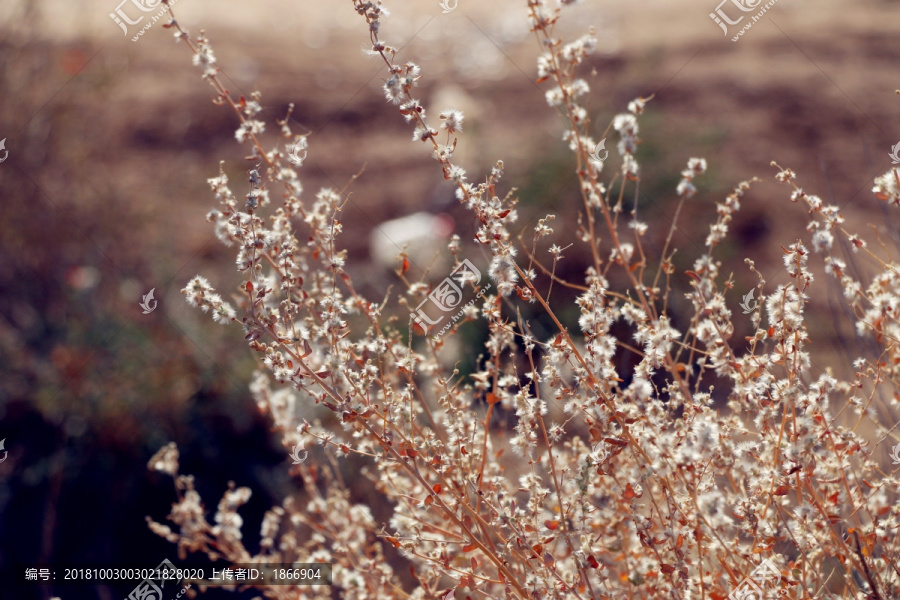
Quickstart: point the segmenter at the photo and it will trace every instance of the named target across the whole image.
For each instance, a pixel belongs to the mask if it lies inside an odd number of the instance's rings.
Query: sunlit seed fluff
[[[441,129],[447,131],[452,134],[453,133],[461,132],[464,118],[462,112],[457,110],[448,110],[441,112],[439,116],[441,120]]]

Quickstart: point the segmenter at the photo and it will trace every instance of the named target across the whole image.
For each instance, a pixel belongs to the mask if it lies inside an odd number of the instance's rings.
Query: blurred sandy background
[[[236,193],[243,193],[247,166],[234,139],[235,116],[211,103],[212,91],[161,21],[134,43],[109,18],[116,1],[4,0],[0,7],[0,132],[10,156],[0,167],[0,429],[10,457],[0,465],[0,564],[5,570],[21,562],[124,561],[152,567],[175,551],[146,530],[144,515],[162,520],[174,495],[167,480],[146,474],[145,462],[159,446],[174,439],[182,450],[184,472],[194,473],[210,510],[230,479],[255,489],[244,514],[251,548],[262,512],[294,489],[286,458],[245,392],[254,363],[238,328],[221,328],[186,306],[178,291],[194,273],[204,273],[225,293],[239,281],[230,251],[219,246],[204,218],[214,201],[206,183],[224,159]],[[649,249],[660,248],[675,209],[674,189],[688,157],[707,157],[710,169],[681,217],[675,239],[682,273],[702,246],[717,201],[741,180],[760,176],[719,254],[735,273],[734,308],[755,280],[743,267],[742,256],[754,258],[772,286],[782,281],[780,248],[803,236],[807,212],[789,202],[787,188],[772,182],[772,159],[797,170],[803,188],[841,206],[854,229],[877,225],[888,243],[897,241],[897,219],[870,194],[872,179],[890,166],[888,151],[900,138],[900,30],[900,1],[782,0],[736,44],[708,18],[716,0],[585,1],[565,11],[559,34],[570,39],[594,24],[601,50],[582,70],[592,87],[592,131],[599,135],[632,98],[657,93],[641,120],[641,215],[657,227]],[[449,212],[465,241],[475,229],[428,154],[382,95],[383,66],[361,53],[368,40],[365,24],[345,0],[180,0],[173,6],[182,24],[194,34],[205,27],[229,88],[235,95],[260,89],[269,133],[293,101],[295,132],[310,132],[310,153],[300,172],[309,199],[321,186],[341,187],[365,165],[343,219],[354,278],[375,299],[400,286],[387,267],[369,264],[368,237],[375,223],[421,210]],[[435,1],[394,1],[382,38],[402,49],[398,58],[422,65],[421,95],[432,114],[453,105],[467,113],[458,155],[475,181],[499,158],[507,165],[506,185],[519,187],[522,228],[549,211],[557,214],[555,243],[570,243],[580,203],[559,119],[547,106],[535,78],[536,43],[526,28],[524,1],[462,1],[447,15]],[[835,329],[838,290],[823,278],[813,300],[811,330],[821,344],[817,363],[865,350],[849,332]],[[13,598],[120,599],[119,591],[105,587],[9,588]],[[143,316],[137,302],[154,287],[159,308]],[[579,277],[581,251],[573,247],[563,275]]]

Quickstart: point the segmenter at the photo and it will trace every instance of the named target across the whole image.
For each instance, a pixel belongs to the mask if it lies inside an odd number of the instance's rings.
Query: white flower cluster
[[[681,174],[682,178],[676,190],[679,197],[690,198],[696,193],[696,189],[693,184],[693,180],[696,176],[704,174],[707,167],[706,160],[701,158],[691,158],[688,162],[687,169],[683,170]]]
[[[877,198],[895,206],[900,206],[900,168],[895,167],[886,173],[875,178],[875,185],[872,190],[875,194]]]
[[[231,305],[223,300],[214,290],[206,279],[198,275],[191,280],[182,291],[191,306],[199,307],[204,312],[211,312],[213,318],[216,322],[224,324],[234,320],[235,316],[235,312]]]
[[[784,282],[767,291],[753,315],[741,323],[729,309],[732,280],[714,252],[726,242],[730,225],[751,187],[743,181],[719,203],[702,254],[679,273],[667,238],[654,275],[653,223],[622,215],[623,199],[642,178],[636,159],[640,117],[648,99],[638,98],[610,122],[623,162],[617,199],[604,185],[586,104],[588,84],[578,76],[596,42],[591,34],[566,45],[552,33],[566,1],[528,0],[530,23],[542,46],[537,75],[549,85],[547,100],[564,115],[584,210],[570,229],[550,215],[536,222],[531,249],[515,240],[509,228],[518,218],[513,192],[503,195],[501,161],[477,184],[452,160],[464,119],[456,109],[439,112],[440,126],[432,128],[414,91],[423,73],[414,63],[395,64],[396,50],[379,39],[384,8],[376,0],[351,0],[369,26],[370,52],[386,65],[385,96],[427,146],[459,201],[474,214],[474,241],[491,257],[486,271],[497,291],[464,310],[467,318],[480,321],[478,353],[456,328],[438,339],[414,335],[389,299],[371,300],[358,291],[339,246],[344,193],[329,188],[307,196],[283,149],[287,140],[307,146],[280,120],[280,143],[264,147],[264,129],[258,93],[245,102],[229,98],[212,67],[203,74],[242,121],[237,139],[251,148],[258,166],[250,170],[245,201],[239,203],[223,170],[208,181],[219,204],[208,216],[222,242],[235,247],[241,325],[262,366],[250,386],[255,405],[271,419],[286,452],[314,447],[328,462],[293,464],[290,472],[303,480],[303,492],[264,513],[258,555],[244,547],[239,511],[251,491],[230,485],[209,524],[192,478],[178,473],[178,449],[170,443],[152,457],[149,468],[174,476],[178,498],[169,515],[175,528],[150,521],[151,530],[189,551],[240,562],[273,560],[334,563],[333,594],[353,600],[473,597],[514,599],[663,598],[725,598],[765,557],[781,571],[777,590],[787,597],[811,597],[822,590],[860,597],[900,598],[898,485],[879,452],[892,434],[886,408],[900,378],[900,278],[897,264],[879,259],[860,236],[846,231],[841,211],[797,187],[795,172],[779,168],[777,175],[810,210],[809,238],[784,246]],[[809,302],[815,282],[808,248],[824,254],[824,270],[839,281],[856,329],[877,352],[852,364],[853,373],[818,368],[813,359],[818,318]],[[205,278],[197,276],[182,290],[189,302],[225,322],[238,319]],[[862,284],[832,251],[839,236],[876,267]],[[690,157],[674,195],[678,203],[699,196],[696,178],[708,169],[705,159]],[[423,301],[436,291],[427,281],[407,282],[405,300]],[[351,502],[351,487],[361,482],[374,509]],[[893,202],[894,182],[881,178],[875,196]],[[410,564],[411,578],[393,572],[397,554]],[[466,249],[456,236],[448,246],[457,262]],[[461,375],[460,357],[472,354],[472,372]],[[315,405],[329,418],[305,419]],[[767,283],[749,260],[762,292]]]

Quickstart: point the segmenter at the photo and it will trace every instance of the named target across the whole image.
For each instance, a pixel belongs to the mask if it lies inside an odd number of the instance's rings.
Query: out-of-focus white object
[[[414,271],[413,276],[419,275],[414,270],[424,271],[431,265],[433,270],[445,264],[450,264],[447,245],[454,228],[454,220],[447,213],[433,214],[426,212],[418,212],[410,215],[383,222],[374,227],[370,234],[370,252],[373,263],[388,269],[395,270],[399,267],[398,256],[404,248],[410,262],[410,269]]]

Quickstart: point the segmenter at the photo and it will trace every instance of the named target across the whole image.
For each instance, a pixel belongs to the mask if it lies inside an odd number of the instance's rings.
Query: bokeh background
[[[255,363],[238,327],[220,327],[186,305],[178,292],[191,276],[202,272],[226,295],[239,281],[230,250],[219,245],[204,217],[215,202],[205,181],[223,166],[240,194],[250,165],[234,139],[235,115],[211,102],[213,92],[190,61],[190,50],[158,22],[135,43],[110,18],[117,0],[4,0],[0,6],[0,134],[9,156],[0,165],[0,434],[8,454],[0,473],[0,597],[120,600],[123,591],[106,585],[21,587],[21,564],[126,563],[149,568],[176,554],[172,546],[148,532],[144,516],[163,520],[175,495],[170,480],[147,471],[146,462],[161,445],[174,440],[182,452],[182,472],[193,473],[210,512],[231,480],[255,491],[243,513],[246,544],[255,552],[261,514],[300,486],[289,474],[290,461],[246,391]],[[741,260],[750,256],[772,286],[783,281],[780,246],[805,238],[806,210],[789,202],[787,187],[773,183],[771,161],[796,169],[804,189],[842,207],[851,227],[862,231],[875,224],[888,247],[897,242],[899,220],[871,195],[872,178],[888,170],[890,148],[900,140],[900,1],[781,0],[735,44],[709,18],[717,0],[586,0],[565,10],[559,33],[570,40],[592,25],[601,44],[582,72],[591,85],[592,130],[597,138],[633,97],[656,95],[642,118],[640,216],[652,224],[647,246],[658,251],[672,222],[679,173],[689,156],[707,157],[710,169],[679,218],[673,239],[680,274],[700,250],[718,202],[741,180],[758,176],[719,255],[734,275],[733,301],[739,340],[751,330],[736,304],[756,282]],[[308,199],[322,186],[341,188],[362,168],[343,216],[350,271],[359,289],[376,300],[390,292],[389,308],[402,315],[396,296],[401,287],[388,262],[372,256],[370,237],[380,223],[417,212],[443,213],[467,244],[475,227],[430,157],[382,94],[383,64],[365,55],[367,28],[348,0],[180,0],[173,6],[182,24],[194,34],[205,27],[230,92],[247,96],[259,89],[270,134],[293,102],[293,131],[309,134],[310,149],[300,172]],[[423,68],[420,93],[431,113],[454,106],[467,114],[457,156],[476,181],[499,158],[506,164],[505,185],[518,188],[521,228],[529,229],[545,213],[556,213],[554,244],[574,242],[580,199],[559,116],[547,106],[535,74],[536,42],[527,29],[524,0],[460,1],[446,14],[436,0],[391,0],[382,37]],[[823,277],[812,302],[810,328],[817,342],[816,367],[863,354],[864,344],[840,325],[839,290]],[[558,272],[576,279],[584,271],[584,251],[575,244]],[[415,253],[411,276],[420,277],[447,231],[432,247]],[[159,305],[145,316],[137,303],[153,288]],[[485,265],[483,252],[469,243],[466,256]],[[478,327],[472,324],[462,343],[477,343]],[[466,353],[462,369],[471,369],[474,352]],[[354,489],[355,500],[366,501],[367,489]],[[677,309],[684,281],[673,292]],[[553,293],[564,304],[566,290]]]

